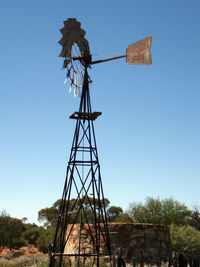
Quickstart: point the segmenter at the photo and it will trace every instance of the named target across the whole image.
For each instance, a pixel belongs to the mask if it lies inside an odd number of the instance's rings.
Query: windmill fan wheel
[[[88,65],[88,58],[90,58],[90,53],[89,44],[85,37],[85,31],[81,28],[81,24],[74,17],[64,21],[64,27],[60,31],[63,36],[59,42],[62,46],[62,50],[59,56],[64,58],[63,68],[67,68],[66,81],[70,80],[70,87],[69,91],[71,92],[72,88],[74,88],[74,96],[76,96],[78,89],[78,93],[80,97],[80,90],[83,84],[83,69],[86,64]]]

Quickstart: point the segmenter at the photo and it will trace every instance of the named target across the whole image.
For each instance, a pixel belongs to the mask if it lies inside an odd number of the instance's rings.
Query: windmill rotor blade
[[[80,96],[80,84],[79,75],[77,73],[77,83],[78,93],[79,98]]]
[[[126,50],[126,62],[129,64],[148,65],[150,65],[152,64],[151,55],[151,50],[152,36],[148,37],[139,41],[128,46]]]
[[[73,81],[74,89],[74,97],[76,97],[76,74],[74,72],[74,83]]]
[[[72,85],[73,84],[70,84],[69,93],[71,93]]]
[[[76,77],[76,73],[74,73],[74,86],[76,87],[77,86]]]
[[[76,86],[74,84],[74,98],[76,98]]]
[[[65,61],[64,59],[63,66],[62,68],[64,68],[62,69],[67,68],[68,64],[72,61],[68,59],[66,59]]]

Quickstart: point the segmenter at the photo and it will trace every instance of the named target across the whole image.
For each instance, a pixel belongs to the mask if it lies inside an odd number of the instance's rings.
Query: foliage
[[[49,227],[55,227],[56,225],[59,209],[58,209],[54,207],[50,207],[52,208],[47,208],[41,209],[38,213],[38,220],[39,222],[43,222],[44,226],[44,227],[48,228]]]
[[[66,205],[68,205],[69,209],[69,210],[73,211],[70,216],[71,218],[72,219],[68,222],[70,223],[72,222],[80,209],[80,207],[81,203],[86,214],[87,212],[87,217],[90,223],[94,223],[94,217],[92,211],[93,205],[90,203],[93,203],[93,199],[89,197],[88,198],[80,199],[79,200],[73,199],[70,200],[69,203],[66,201]],[[59,213],[60,207],[62,200],[58,199],[50,208],[46,208],[39,210],[38,215],[38,220],[43,223],[46,228],[52,227],[56,227],[57,219]],[[100,205],[104,204],[102,199],[100,202],[97,200],[99,199],[95,199],[95,205],[98,210],[99,203]],[[104,200],[105,206],[106,207],[110,204],[109,200],[105,198]]]
[[[193,227],[188,225],[183,226],[171,225],[170,228],[170,232],[172,244],[173,251],[176,253],[184,255],[188,260],[191,258],[200,259],[200,231],[199,231]]]
[[[37,240],[36,243],[39,250],[45,253],[49,252],[48,251],[48,245],[53,243],[55,232],[55,228],[50,228],[44,231],[43,232]]]
[[[144,204],[140,203],[136,203],[134,202],[130,204],[129,203],[129,208],[128,213],[131,218],[133,222],[148,223],[171,225],[170,224],[184,225],[189,223],[191,212],[185,205],[177,201],[172,198],[161,200],[160,198],[156,198],[148,197],[145,203]]]
[[[34,223],[23,223],[24,229],[25,231],[30,229],[31,228],[39,227],[38,226],[38,225]]]
[[[36,241],[39,237],[43,230],[44,231],[42,227],[39,227],[35,224],[26,224],[22,222],[22,220],[10,217],[4,210],[0,214],[0,246],[5,247],[7,247],[11,249],[14,248],[19,248],[19,247],[27,245],[28,243],[32,244],[36,244]]]
[[[36,244],[36,242],[37,240],[44,230],[42,227],[32,227],[28,229],[22,233],[22,237],[27,240],[29,244],[37,245]]]
[[[24,231],[24,227],[22,221],[18,219],[10,217],[4,210],[0,215],[0,246],[12,248],[16,246],[16,238],[22,237],[21,236],[22,232]],[[22,241],[21,239],[20,243]],[[19,240],[18,241],[19,243]]]
[[[28,245],[28,242],[22,237],[16,237],[12,239],[12,247],[15,248],[20,248],[20,247]]]
[[[26,224],[25,223],[27,222],[28,218],[27,217],[23,217],[22,219],[22,223]]]
[[[115,218],[114,221],[115,222],[121,223],[126,222],[126,223],[131,222],[133,222],[129,215],[126,213],[122,213],[122,214]]]
[[[4,247],[8,245],[8,238],[7,234],[8,226],[8,222],[10,217],[8,216],[10,215],[5,212],[7,211],[2,211],[0,214],[0,246]]]
[[[107,211],[107,217],[109,222],[113,222],[116,218],[122,215],[123,211],[124,210],[120,207],[116,206],[111,206]]]
[[[200,231],[200,212],[197,206],[195,206],[191,213],[189,224],[194,227],[198,230]]]

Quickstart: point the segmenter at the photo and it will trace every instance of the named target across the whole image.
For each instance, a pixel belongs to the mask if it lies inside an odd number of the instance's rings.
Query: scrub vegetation
[[[122,208],[118,206],[110,206],[110,201],[105,198],[108,222],[127,222],[144,223],[163,224],[169,226],[172,244],[172,254],[177,260],[180,256],[191,266],[197,266],[200,259],[200,213],[198,208],[190,209],[183,204],[177,201],[172,198],[166,199],[148,197],[144,203],[133,202],[129,204],[129,207],[125,213]],[[44,208],[38,211],[38,219],[42,226],[34,224],[27,223],[27,218],[25,217],[21,219],[13,218],[5,211],[0,212],[0,266],[25,266],[44,267],[48,266],[48,244],[51,244],[53,241],[57,217],[61,200],[57,200],[51,207]],[[84,205],[91,223],[93,222],[93,216],[88,204],[85,201]],[[75,200],[71,199],[69,204],[73,205]],[[75,207],[75,211],[79,209],[79,202]],[[76,216],[76,212],[74,212],[74,216]]]

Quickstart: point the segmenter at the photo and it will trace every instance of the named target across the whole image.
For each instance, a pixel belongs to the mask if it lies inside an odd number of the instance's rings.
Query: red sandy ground
[[[39,253],[38,249],[35,246],[31,245],[27,245],[29,246],[25,246],[18,249],[12,249],[13,252],[21,252],[25,255],[29,257],[34,257]],[[8,248],[4,248],[0,247],[0,256],[3,256],[8,254],[8,252],[9,254],[11,250]]]

